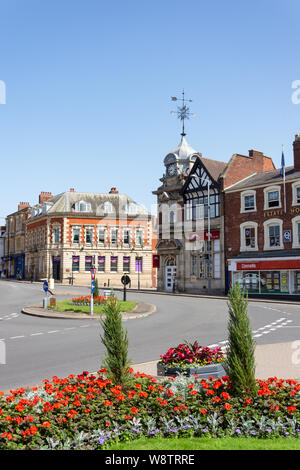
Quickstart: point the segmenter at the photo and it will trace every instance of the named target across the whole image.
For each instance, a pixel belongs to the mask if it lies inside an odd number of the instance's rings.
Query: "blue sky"
[[[272,157],[276,167],[280,166],[282,143],[285,149],[286,165],[292,165],[292,144],[295,134],[300,132],[300,106],[292,103],[292,82],[300,79],[299,49],[300,39],[299,17],[300,7],[298,0],[207,1],[197,0],[121,0],[0,0],[0,78],[6,85],[6,104],[0,104],[0,153],[1,157],[0,218],[15,211],[20,201],[37,202],[40,191],[50,191],[55,195],[73,187],[78,191],[106,192],[114,186],[148,208],[156,201],[151,191],[158,187],[164,170],[162,158],[180,142],[180,122],[169,112],[175,108],[169,97],[180,96],[183,87],[193,102],[190,109],[198,114],[186,123],[187,141],[206,158],[228,161],[233,153],[248,154],[248,150],[254,148]]]

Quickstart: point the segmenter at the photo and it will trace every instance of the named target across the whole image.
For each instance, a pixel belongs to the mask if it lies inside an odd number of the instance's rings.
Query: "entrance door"
[[[175,262],[173,259],[167,261],[165,271],[165,289],[170,292],[173,291],[174,283],[175,285],[176,275],[176,269]]]
[[[60,263],[60,258],[58,257],[53,257],[53,279],[56,280],[60,280],[60,268],[61,270]]]

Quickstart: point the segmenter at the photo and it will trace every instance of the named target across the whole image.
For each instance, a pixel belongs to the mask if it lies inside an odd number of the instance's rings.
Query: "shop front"
[[[228,269],[231,275],[231,283],[234,284],[238,282],[249,294],[300,294],[300,258],[283,258],[277,259],[273,258],[271,259],[250,259],[252,260],[232,259],[228,260]]]

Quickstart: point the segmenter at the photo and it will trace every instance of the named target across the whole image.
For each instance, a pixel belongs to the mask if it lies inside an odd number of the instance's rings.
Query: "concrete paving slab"
[[[300,380],[300,341],[294,341],[294,342],[271,344],[267,345],[260,345],[256,346],[255,354],[256,362],[256,378],[264,380],[270,377],[275,377],[279,378]],[[151,361],[138,364],[132,366],[134,372],[140,372],[148,375],[157,376],[157,361]]]

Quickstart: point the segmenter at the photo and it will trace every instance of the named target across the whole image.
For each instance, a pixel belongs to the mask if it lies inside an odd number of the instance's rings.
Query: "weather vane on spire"
[[[183,136],[187,135],[185,133],[184,124],[184,120],[196,115],[196,113],[191,113],[189,107],[185,104],[188,102],[192,102],[192,100],[190,99],[185,99],[184,89],[182,93],[182,98],[172,97],[171,98],[172,101],[181,101],[183,105],[177,107],[177,116],[182,122],[182,131],[181,135]],[[175,111],[171,111],[170,114],[175,114]]]

